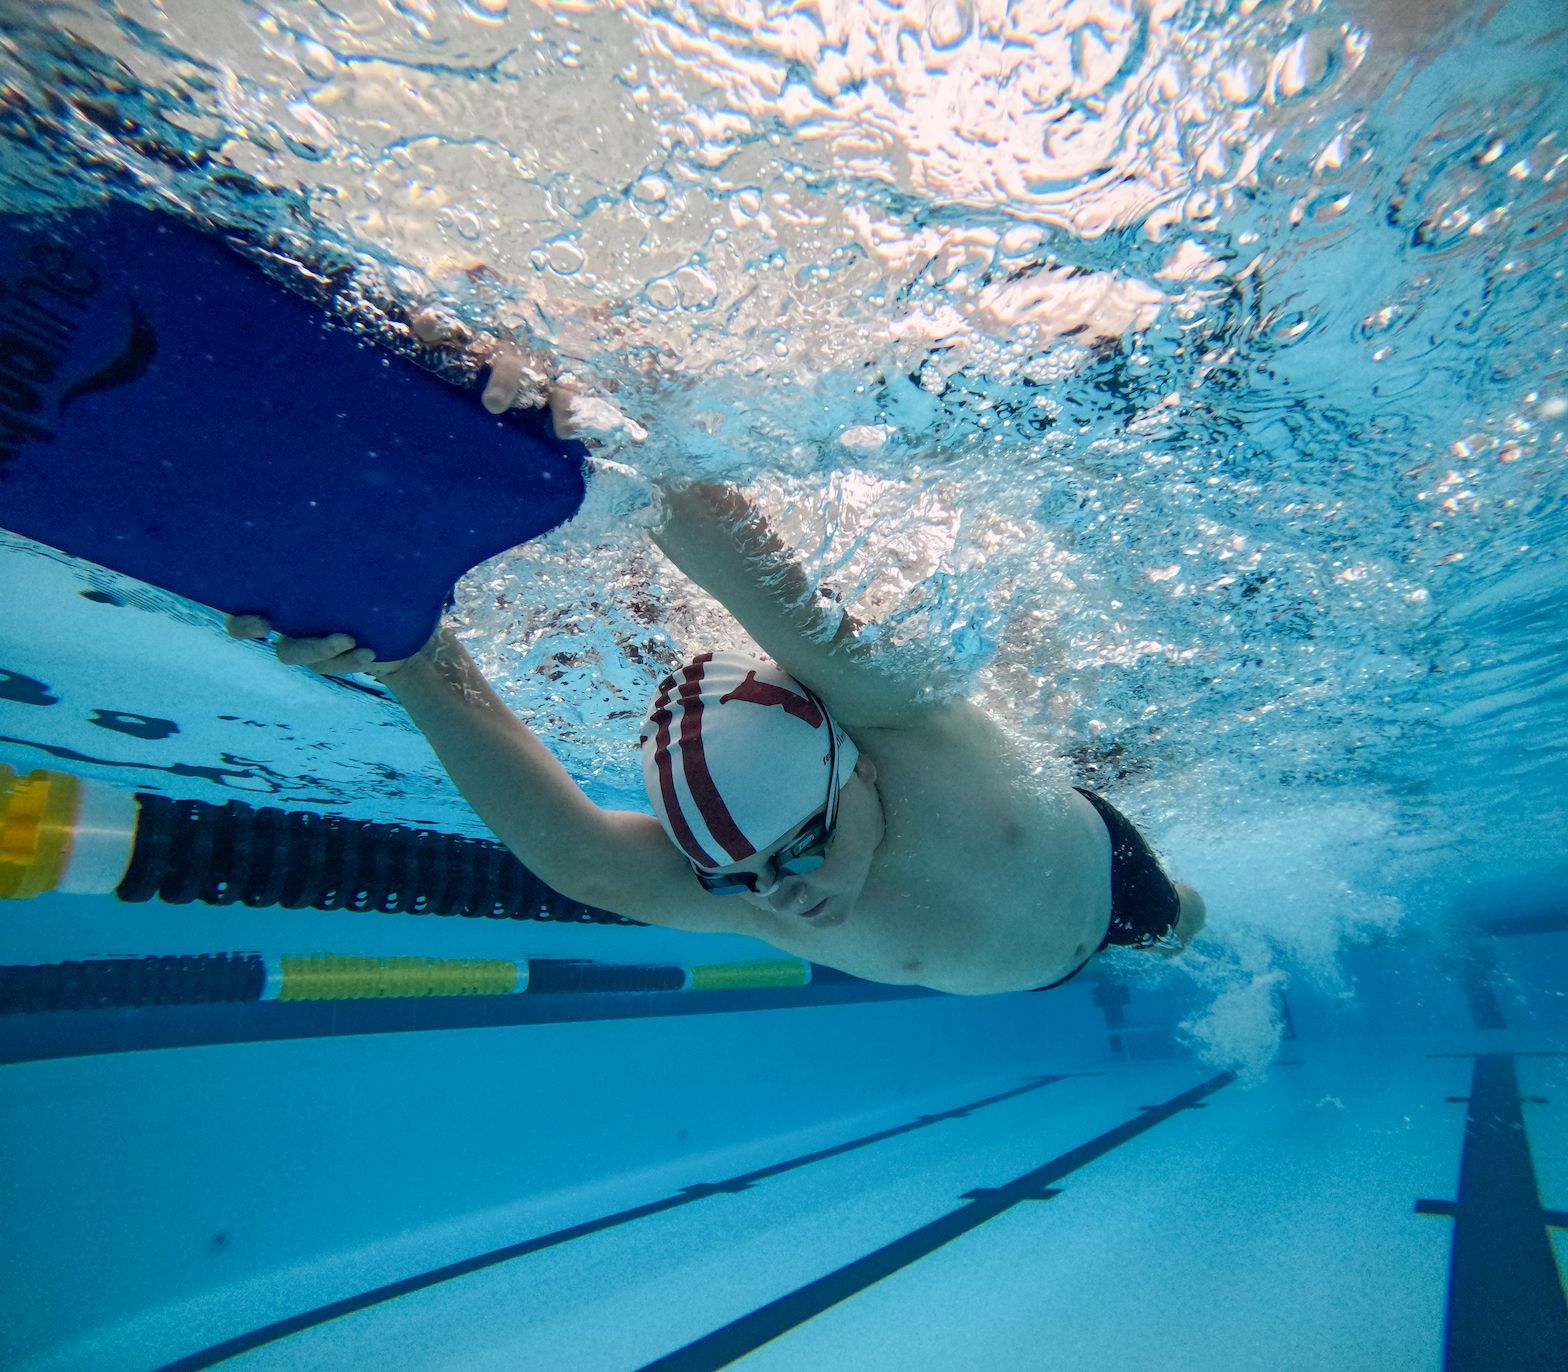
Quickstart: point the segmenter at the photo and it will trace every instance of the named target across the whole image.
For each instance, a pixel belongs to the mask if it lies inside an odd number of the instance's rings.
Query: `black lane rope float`
[[[116,895],[122,901],[208,904],[425,914],[574,923],[635,925],[636,921],[566,898],[542,882],[499,843],[415,827],[228,802],[222,805],[129,792],[55,771],[35,771],[23,777],[0,765],[0,898],[23,899],[51,891]]]

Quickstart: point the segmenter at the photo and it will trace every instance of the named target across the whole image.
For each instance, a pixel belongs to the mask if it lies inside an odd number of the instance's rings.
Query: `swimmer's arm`
[[[540,740],[500,699],[461,644],[443,634],[424,650],[390,671],[376,672],[424,736],[455,785],[492,832],[540,879],[560,893],[582,900],[575,878],[596,860],[596,821],[599,811]]]
[[[666,518],[653,532],[654,541],[676,566],[720,602],[775,661],[820,694],[841,722],[851,727],[907,727],[927,722],[945,694],[943,681],[904,679],[872,661],[866,650],[853,642],[860,622],[820,598],[792,554],[742,492],[730,486],[695,483],[676,488],[661,487]]]
[[[690,870],[651,815],[604,810],[592,802],[540,740],[500,699],[460,644],[441,636],[425,651],[380,677],[431,745],[455,785],[496,837],[546,884],[567,897],[632,919],[693,932],[741,932],[746,910],[742,901],[720,901],[701,890]]]
[[[744,932],[748,910],[741,901],[720,901],[704,891],[656,821],[645,813],[605,811],[593,803],[531,730],[500,699],[460,643],[441,630],[412,658],[381,662],[346,633],[301,639],[277,636],[277,659],[327,676],[368,672],[393,694],[423,734],[459,791],[500,841],[545,884],[572,899],[642,921],[694,932]],[[228,618],[229,632],[239,638],[267,638],[271,627],[261,616],[245,615]]]

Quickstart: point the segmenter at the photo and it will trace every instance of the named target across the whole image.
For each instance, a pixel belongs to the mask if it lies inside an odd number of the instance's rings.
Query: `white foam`
[[[1205,1007],[1181,1025],[1182,1034],[1204,1060],[1255,1082],[1278,1051],[1284,1029],[1278,996],[1299,980],[1329,994],[1354,995],[1341,963],[1346,949],[1397,931],[1404,914],[1403,905],[1389,892],[1388,842],[1395,819],[1391,802],[1322,794],[1295,803],[1262,797],[1240,809],[1222,830],[1206,830],[1196,821],[1173,827],[1164,834],[1173,870],[1203,894],[1208,910],[1208,927],[1178,965],[1196,980],[1207,996]]]

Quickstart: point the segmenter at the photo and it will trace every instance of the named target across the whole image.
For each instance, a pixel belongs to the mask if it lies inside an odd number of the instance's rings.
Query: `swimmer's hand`
[[[1166,957],[1174,957],[1185,951],[1196,935],[1206,927],[1206,904],[1195,888],[1180,882],[1174,882],[1180,904],[1180,911],[1178,921],[1172,932],[1173,938],[1170,944],[1154,946],[1153,950]]]
[[[422,345],[460,348],[486,369],[486,382],[480,400],[490,414],[500,415],[513,408],[548,408],[556,436],[563,440],[623,436],[639,442],[647,431],[602,397],[589,394],[578,377],[561,369],[557,361],[542,350],[528,348],[508,340],[476,335],[462,322],[427,307],[409,318],[410,334]]]
[[[377,660],[371,648],[359,646],[353,636],[339,633],[317,638],[292,638],[282,634],[277,634],[276,653],[278,660],[286,665],[300,665],[318,674],[334,676],[364,673],[384,683],[408,663],[433,650],[438,635],[433,635],[428,644],[412,657],[398,660]],[[266,618],[255,615],[225,616],[225,626],[232,637],[243,639],[265,639],[273,632]]]
[[[476,336],[465,324],[428,308],[418,311],[409,318],[409,329],[415,339],[426,346],[448,346],[462,349],[488,369],[481,400],[487,412],[499,415],[514,407],[535,408],[549,405],[559,438],[574,436],[561,428],[568,422],[571,400],[580,392],[575,385],[556,376],[552,360],[543,353],[494,338]]]

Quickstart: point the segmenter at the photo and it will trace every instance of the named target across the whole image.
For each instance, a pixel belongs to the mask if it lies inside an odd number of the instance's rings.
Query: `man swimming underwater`
[[[694,932],[751,934],[786,952],[868,979],[974,995],[1047,988],[1071,977],[1107,945],[1178,951],[1204,924],[1199,893],[1171,881],[1132,824],[1098,796],[1078,789],[1047,793],[1031,784],[1030,767],[993,720],[968,701],[947,699],[897,678],[853,644],[855,623],[831,624],[782,544],[737,490],[697,483],[663,492],[664,511],[653,539],[670,560],[731,612],[770,661],[734,653],[700,654],[662,680],[641,730],[644,776],[654,815],[598,808],[491,688],[461,645],[443,630],[408,660],[381,662],[347,635],[278,641],[278,658],[323,674],[370,673],[387,687],[422,731],[457,787],[496,836],[543,881],[567,897],[643,922]],[[247,615],[229,622],[238,636],[264,636],[266,622]],[[497,364],[485,398],[509,395]]]

